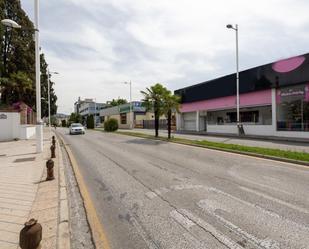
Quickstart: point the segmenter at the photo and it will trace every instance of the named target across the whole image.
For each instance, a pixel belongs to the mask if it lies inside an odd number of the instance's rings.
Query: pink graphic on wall
[[[294,57],[287,59],[282,60],[275,62],[272,66],[273,70],[279,73],[287,73],[292,71],[296,69],[302,65],[305,60],[305,57],[303,56],[297,56],[299,57]]]
[[[180,108],[181,112],[191,112],[199,110],[199,111],[204,110],[212,110],[221,109],[236,108],[236,96],[226,96],[228,97],[224,97],[213,99],[207,100],[188,103],[182,104]],[[258,91],[250,93],[242,94],[240,94],[240,106],[244,107],[244,106],[267,105],[271,104],[271,89],[267,89],[269,90]]]

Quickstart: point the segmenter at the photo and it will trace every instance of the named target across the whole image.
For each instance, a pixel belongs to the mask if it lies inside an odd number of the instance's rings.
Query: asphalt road
[[[229,248],[300,249],[309,248],[309,168],[295,165],[205,149],[113,134],[108,134],[96,131],[87,131],[85,135],[69,136],[67,130],[57,128],[71,148],[77,161],[112,249],[142,249],[146,248],[187,249],[205,248],[214,249]]]

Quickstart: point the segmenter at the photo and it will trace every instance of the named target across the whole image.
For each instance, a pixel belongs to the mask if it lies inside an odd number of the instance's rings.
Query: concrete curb
[[[142,138],[146,139],[157,140],[172,143],[196,147],[213,150],[220,151],[222,151],[230,153],[243,155],[247,156],[260,158],[282,162],[304,166],[305,166],[309,167],[309,162],[295,160],[286,158],[282,158],[278,157],[265,155],[254,153],[239,151],[238,151],[227,149],[200,145],[182,142],[176,141],[167,141],[166,139],[145,137],[139,136],[138,135],[125,133],[118,132],[114,134],[123,135],[124,135]],[[140,134],[143,135],[143,133]]]
[[[58,155],[58,163],[59,167],[58,171],[59,183],[58,189],[59,187],[59,202],[58,209],[59,207],[58,214],[59,212],[58,223],[57,245],[57,249],[67,249],[71,248],[70,239],[69,213],[69,207],[67,195],[67,188],[65,176],[64,169],[62,154],[59,141],[58,142],[58,138],[55,133],[54,133],[56,140],[57,149]]]

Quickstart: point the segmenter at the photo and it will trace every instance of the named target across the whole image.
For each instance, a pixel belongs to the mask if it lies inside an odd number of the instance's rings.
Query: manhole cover
[[[15,160],[14,162],[16,163],[23,162],[34,161],[35,159],[35,157],[30,157],[28,158],[20,158]]]

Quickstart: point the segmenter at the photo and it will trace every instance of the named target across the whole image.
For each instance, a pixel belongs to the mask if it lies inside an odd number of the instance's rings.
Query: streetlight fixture
[[[239,54],[238,37],[238,24],[235,25],[235,27],[231,24],[229,24],[225,26],[229,29],[232,29],[236,31],[236,93],[237,111],[237,123],[238,131],[240,131],[240,114],[239,107],[240,109],[239,91]]]
[[[53,74],[57,74],[57,75],[60,73],[56,72],[52,72],[48,70],[47,69],[47,73],[48,89],[48,115],[49,129],[51,132],[51,111],[50,96],[50,75]]]
[[[40,72],[40,54],[39,33],[39,0],[34,0],[34,9],[35,29],[32,31],[35,31],[35,61],[36,83],[36,114],[37,112],[36,119],[36,152],[40,154],[43,150],[43,131],[41,115],[41,93]],[[5,19],[0,22],[4,25],[11,28],[19,28],[17,29],[23,28],[19,24],[12,20],[8,19]]]
[[[3,25],[7,27],[20,29],[21,27],[19,24],[14,21],[10,19],[3,19],[1,22]]]
[[[130,122],[130,126],[129,124],[130,129],[133,129],[132,115],[135,115],[133,114],[132,113],[132,82],[130,81],[128,82],[124,82],[124,84],[129,84],[130,88],[130,116],[129,114]]]

